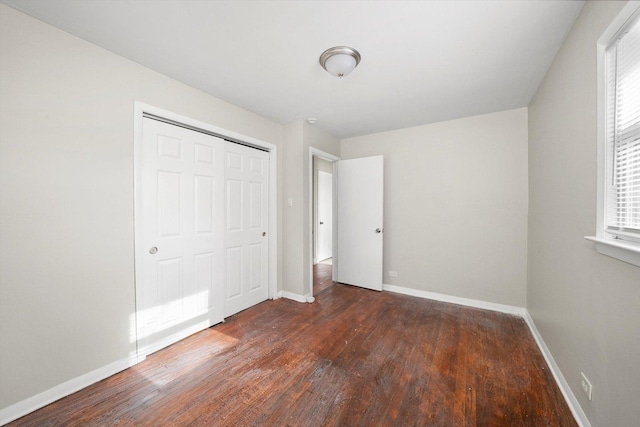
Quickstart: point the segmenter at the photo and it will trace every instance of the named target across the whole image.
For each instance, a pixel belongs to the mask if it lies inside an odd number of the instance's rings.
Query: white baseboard
[[[392,292],[450,303],[500,312],[524,317],[526,310],[524,307],[520,307],[483,301],[472,299],[459,297],[438,293],[393,285],[383,284],[383,290]]]
[[[301,295],[286,291],[280,291],[279,294],[280,297],[283,297],[297,302],[304,303],[308,302],[307,296]]]
[[[582,427],[592,427],[586,415],[582,409],[578,401],[559,368],[544,341],[528,311],[526,311],[524,317],[526,322],[556,381],[577,423]]]
[[[58,400],[75,392],[113,375],[136,364],[145,358],[139,359],[135,353],[127,359],[122,359],[65,382],[43,392],[23,400],[10,406],[0,410],[0,425],[6,424]]]

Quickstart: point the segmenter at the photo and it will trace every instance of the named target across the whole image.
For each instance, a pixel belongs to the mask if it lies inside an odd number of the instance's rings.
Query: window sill
[[[631,264],[640,267],[640,244],[635,244],[631,242],[618,240],[608,239],[592,236],[585,236],[585,239],[595,242],[595,246],[597,251],[602,254]]]

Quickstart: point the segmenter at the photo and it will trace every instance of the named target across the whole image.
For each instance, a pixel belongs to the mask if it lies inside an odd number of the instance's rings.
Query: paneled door
[[[226,275],[224,305],[224,313],[226,317],[266,300],[268,296],[268,248],[269,244],[268,223],[269,153],[226,141],[225,154],[225,183],[226,203],[225,226],[225,257]]]
[[[136,241],[136,269],[142,269],[136,273],[136,327],[139,352],[145,355],[223,320],[224,248],[224,157],[225,141],[216,137],[144,117],[142,157],[138,164],[142,171],[138,172],[141,203],[137,204],[136,214],[141,230],[140,239]]]
[[[383,155],[345,160],[336,161],[337,181],[337,262],[333,264],[336,271],[336,281],[375,290],[382,291],[383,260]]]

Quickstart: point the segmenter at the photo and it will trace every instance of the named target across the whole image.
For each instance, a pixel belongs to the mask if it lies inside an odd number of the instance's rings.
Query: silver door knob
[[[382,232],[381,228],[378,228],[374,231],[377,233],[381,233]]]
[[[154,246],[155,247],[150,248],[149,251],[150,254],[156,254],[158,252],[158,248]]]

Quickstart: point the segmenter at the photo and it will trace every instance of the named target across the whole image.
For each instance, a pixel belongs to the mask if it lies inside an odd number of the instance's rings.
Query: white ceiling
[[[166,0],[1,0],[7,4],[102,47],[236,105],[283,124],[311,117],[318,118],[317,126],[340,138],[372,133],[527,106],[583,5],[583,1],[223,1]],[[362,54],[362,62],[352,74],[342,79],[332,77],[319,66],[318,59],[323,50],[336,45],[350,45]]]

